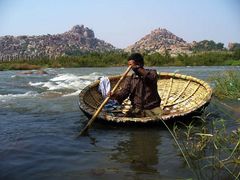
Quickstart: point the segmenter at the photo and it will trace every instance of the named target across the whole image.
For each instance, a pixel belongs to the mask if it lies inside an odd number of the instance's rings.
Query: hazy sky
[[[53,34],[62,33],[69,30],[73,25],[82,24],[88,27],[94,31],[96,37],[112,44],[117,47],[122,48],[132,44],[153,30],[160,27],[165,28],[188,42],[204,40],[204,39],[213,40],[217,42],[222,42],[226,45],[230,42],[240,42],[240,0],[147,0],[0,0],[0,36],[7,35],[32,35]]]

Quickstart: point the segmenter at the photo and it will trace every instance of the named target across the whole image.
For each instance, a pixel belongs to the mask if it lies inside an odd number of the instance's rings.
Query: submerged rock
[[[43,75],[48,74],[46,71],[42,70],[38,70],[36,71],[28,71],[17,73],[20,74],[24,74],[28,75],[32,74]]]

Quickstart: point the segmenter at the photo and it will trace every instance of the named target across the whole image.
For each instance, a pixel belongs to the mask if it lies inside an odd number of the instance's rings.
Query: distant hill
[[[114,46],[102,40],[95,38],[93,30],[92,30],[87,27],[76,25],[71,30],[61,34],[52,35],[30,36],[25,35],[21,36],[4,36],[0,37],[0,61],[16,59],[33,59],[37,57],[47,57],[52,58],[65,55],[77,55],[86,52],[102,52],[115,50]]]
[[[132,45],[124,49],[127,52],[136,52],[136,51],[152,53],[154,52],[165,53],[167,50],[170,54],[189,53],[190,53],[190,44],[189,44],[181,38],[175,35],[166,29],[159,28],[154,30],[149,34],[145,36],[141,39]]]
[[[79,55],[83,54],[87,52],[106,52],[113,51],[122,52],[122,50],[116,48],[112,45],[106,42],[95,37],[94,31],[83,25],[76,25],[70,30],[61,34],[49,35],[51,34],[36,36],[30,36],[26,35],[18,36],[4,36],[0,37],[0,61],[10,61],[20,59],[35,59],[45,57],[52,59],[57,57],[69,55]],[[150,53],[158,52],[164,55],[167,51],[171,55],[176,55],[185,53],[189,54],[193,52],[212,51],[219,51],[226,50],[223,43],[216,43],[211,40],[205,40],[197,42],[188,43],[184,40],[166,29],[162,28],[159,28],[152,31],[148,34],[132,45],[128,46],[127,48],[123,49],[126,52],[141,52]],[[239,49],[240,46],[239,43],[229,43],[228,47],[229,51]]]

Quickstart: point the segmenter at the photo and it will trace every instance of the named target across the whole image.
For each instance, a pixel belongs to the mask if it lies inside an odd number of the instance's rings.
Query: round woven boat
[[[160,106],[163,111],[161,115],[154,117],[143,117],[139,118],[127,117],[119,113],[115,113],[103,110],[98,116],[98,119],[101,119],[105,121],[124,122],[145,122],[174,119],[180,117],[186,116],[203,108],[210,101],[212,94],[212,90],[210,86],[204,81],[191,76],[173,73],[158,73],[158,92],[162,100]],[[83,89],[79,95],[79,106],[82,111],[89,117],[91,117],[101,104],[103,100],[102,96],[98,90],[99,80],[97,80]],[[120,78],[120,74],[119,76],[115,76],[109,77],[111,83],[111,87],[115,87],[114,86]],[[119,87],[120,89],[123,83],[121,83]],[[125,101],[126,105],[128,103]],[[124,110],[124,104],[123,107]]]

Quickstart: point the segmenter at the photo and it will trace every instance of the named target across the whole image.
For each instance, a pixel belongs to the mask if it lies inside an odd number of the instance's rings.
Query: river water
[[[125,71],[126,67],[112,67],[110,68],[82,68],[44,69],[48,74],[38,74],[35,70],[30,74],[25,71],[4,71],[0,72],[0,179],[105,179],[166,179],[191,178],[193,174],[184,161],[175,145],[171,136],[167,130],[161,126],[151,127],[127,127],[110,125],[95,123],[89,132],[89,135],[78,138],[76,136],[88,119],[84,115],[79,109],[78,104],[78,94],[83,88],[101,76],[106,76],[120,74]],[[206,81],[210,75],[228,70],[240,70],[240,67],[153,67],[162,72],[175,72],[195,76]],[[234,119],[239,118],[239,101],[230,105],[224,102],[224,104],[213,99],[208,107],[208,111],[214,111],[216,116],[223,117],[228,120],[227,126],[231,129],[237,128]]]

